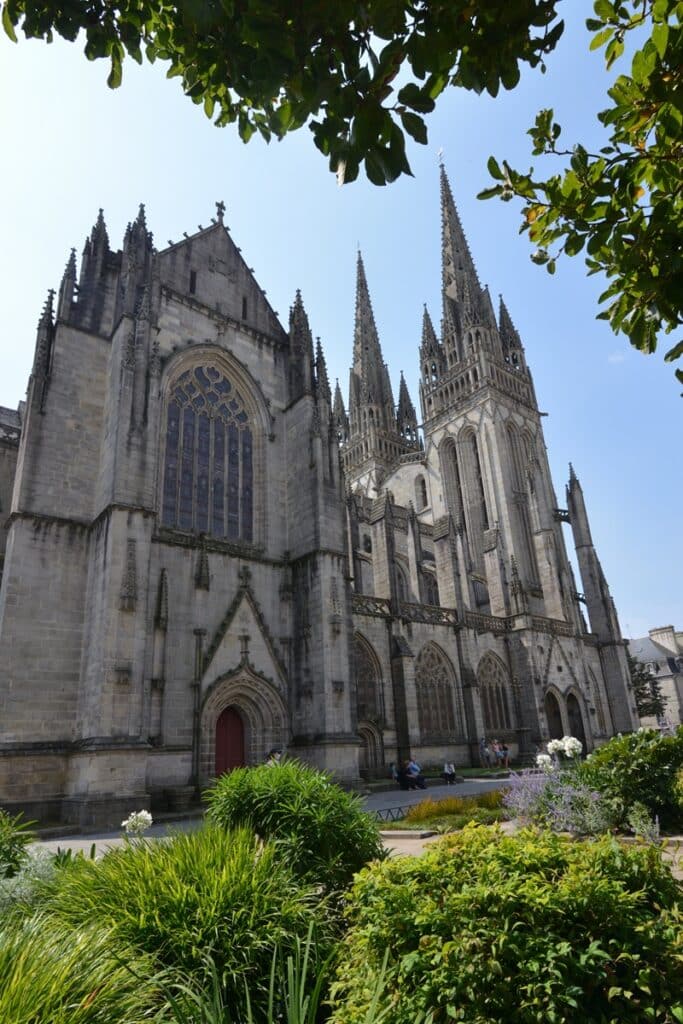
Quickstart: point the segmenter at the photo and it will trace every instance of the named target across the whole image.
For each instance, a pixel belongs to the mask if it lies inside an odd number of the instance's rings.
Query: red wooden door
[[[215,772],[217,776],[230,771],[235,768],[243,766],[245,762],[244,751],[244,726],[241,716],[234,707],[226,707],[218,719],[216,725],[215,760]]]

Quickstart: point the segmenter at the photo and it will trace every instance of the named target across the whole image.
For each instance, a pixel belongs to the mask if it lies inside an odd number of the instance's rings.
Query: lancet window
[[[229,540],[253,542],[253,461],[254,441],[251,423],[242,398],[229,379],[216,366],[206,365],[187,370],[176,381],[169,395],[167,407],[162,512],[162,523],[167,526],[204,533]]]
[[[423,743],[426,739],[446,739],[451,740],[462,732],[460,724],[456,723],[454,681],[453,671],[444,654],[434,644],[428,644],[420,651],[415,664],[415,680],[420,732]]]
[[[357,714],[359,721],[377,721],[382,717],[380,687],[380,676],[377,660],[368,643],[356,634],[353,645],[353,662],[356,686]]]
[[[511,697],[508,674],[499,659],[490,653],[483,657],[478,670],[478,680],[485,728],[488,733],[510,730],[515,726]]]

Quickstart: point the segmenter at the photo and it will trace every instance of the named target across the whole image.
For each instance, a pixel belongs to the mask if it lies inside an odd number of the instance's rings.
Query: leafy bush
[[[683,1020],[683,920],[676,904],[682,890],[653,846],[624,846],[611,836],[584,843],[548,832],[526,831],[507,837],[498,830],[473,825],[433,846],[419,858],[396,858],[370,867],[355,880],[348,912],[350,928],[340,948],[333,992],[333,1024],[360,1024],[367,1010],[369,997],[385,961],[388,981],[378,1007],[393,1024],[412,1024],[421,1013],[433,1012],[435,1021],[458,1020],[475,1024],[569,1024],[620,1024],[650,1021],[656,1024]]]
[[[112,937],[111,933],[96,925],[74,930],[45,916],[39,915],[22,920],[5,921],[0,931],[0,1020],[9,1024],[111,1024],[141,1024],[157,1018],[160,996],[151,959],[134,953]]]
[[[13,817],[6,811],[0,808],[0,878],[10,878],[18,872],[28,855],[27,847],[35,838],[31,830],[32,822],[22,821],[23,815],[19,814]]]
[[[285,956],[314,928],[321,957],[328,953],[324,928],[317,925],[316,904],[310,889],[297,880],[271,843],[263,844],[248,830],[232,832],[206,827],[194,833],[177,834],[165,843],[140,840],[109,852],[99,861],[78,860],[60,871],[46,893],[46,909],[76,929],[96,921],[112,929],[122,943],[154,955],[159,964],[202,983],[213,962],[221,980],[225,1001],[238,1020],[243,1018],[247,986],[252,1006],[257,1014],[266,1003],[273,953],[276,948]]]
[[[359,797],[346,792],[332,782],[326,774],[295,761],[287,761],[275,767],[264,765],[258,767],[237,769],[219,778],[207,795],[209,820],[225,829],[248,825],[262,838],[279,840],[285,858],[297,874],[329,891],[341,891],[350,884],[354,874],[370,861],[385,856],[377,823],[362,807]]]
[[[683,824],[683,803],[677,783],[678,772],[683,768],[683,726],[672,736],[665,736],[654,730],[641,730],[636,733],[613,738],[589,756],[579,769],[580,778],[589,786],[599,791],[610,800],[620,823],[626,823],[632,804],[641,803],[653,818],[658,818],[662,829],[672,830]]]

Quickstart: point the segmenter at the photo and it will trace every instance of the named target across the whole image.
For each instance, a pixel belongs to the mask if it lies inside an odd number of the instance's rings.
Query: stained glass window
[[[490,733],[514,729],[514,717],[511,706],[509,682],[508,674],[503,665],[498,658],[489,653],[482,658],[478,671],[478,679],[485,729]]]
[[[381,714],[380,705],[380,681],[378,677],[377,662],[367,643],[356,635],[353,646],[353,663],[356,685],[357,707],[358,720],[377,720]]]
[[[415,680],[420,730],[422,742],[429,740],[453,740],[462,733],[462,721],[456,722],[454,684],[454,677],[452,669],[444,654],[434,644],[427,644],[420,652],[415,663]],[[462,719],[461,708],[458,717]]]
[[[227,378],[215,366],[207,365],[185,371],[177,380],[170,394],[167,409],[164,478],[162,494],[162,521],[164,525],[236,540],[253,541],[253,433],[242,398]]]

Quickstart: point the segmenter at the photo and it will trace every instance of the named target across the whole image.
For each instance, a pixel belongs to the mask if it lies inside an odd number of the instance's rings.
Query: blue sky
[[[88,63],[76,44],[0,41],[0,123],[2,130],[0,288],[0,405],[15,406],[24,395],[33,353],[35,327],[48,287],[57,287],[71,247],[79,252],[101,206],[113,246],[120,246],[125,227],[143,201],[158,247],[208,223],[220,198],[227,204],[226,222],[285,326],[296,288],[301,288],[313,331],[322,338],[332,382],[338,376],[346,394],[352,346],[356,249],[362,248],[380,338],[397,395],[400,370],[404,371],[417,407],[418,349],[423,302],[440,319],[440,231],[437,151],[441,150],[482,284],[487,282],[494,299],[501,291],[523,340],[536,385],[559,504],[563,506],[568,461],[572,461],[584,488],[596,544],[627,635],[645,635],[648,628],[669,623],[683,629],[683,590],[679,579],[683,475],[680,468],[680,389],[660,354],[644,357],[595,318],[601,281],[587,278],[580,259],[561,261],[553,278],[530,262],[528,240],[518,234],[519,214],[515,203],[479,202],[475,194],[489,183],[485,160],[493,153],[524,169],[533,162],[526,132],[539,108],[553,105],[568,145],[578,139],[590,147],[601,143],[594,113],[603,107],[607,81],[600,54],[590,54],[584,22],[591,4],[572,0],[564,13],[570,23],[558,50],[548,61],[548,74],[527,70],[519,88],[494,100],[451,90],[428,119],[430,145],[408,148],[414,175],[381,190],[362,180],[340,190],[306,130],[269,147],[256,138],[245,147],[231,128],[216,129],[159,66],[139,68],[130,62],[118,92],[107,90],[105,62]]]

